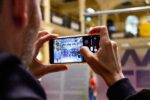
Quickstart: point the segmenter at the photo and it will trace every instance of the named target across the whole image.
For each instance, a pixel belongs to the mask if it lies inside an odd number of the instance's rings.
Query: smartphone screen
[[[98,35],[91,35],[87,36],[88,35],[84,36],[80,36],[72,37],[68,37],[52,39],[49,42],[50,47],[49,49],[50,53],[49,57],[50,55],[50,63],[55,64],[72,63],[78,63],[85,62],[85,61],[81,54],[80,53],[80,49],[82,46],[86,46],[89,47],[90,50],[94,53],[98,50],[99,46],[99,44],[100,36]]]

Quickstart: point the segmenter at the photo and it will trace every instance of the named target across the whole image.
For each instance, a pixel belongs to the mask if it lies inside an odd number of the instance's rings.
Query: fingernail
[[[68,70],[68,67],[66,66],[62,69],[64,70]]]

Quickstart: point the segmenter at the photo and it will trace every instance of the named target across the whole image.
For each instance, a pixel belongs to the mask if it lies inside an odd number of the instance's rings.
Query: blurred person
[[[96,53],[92,53],[89,49],[88,47],[82,47],[80,51],[81,53],[84,57],[86,61],[91,67],[95,73],[101,76],[104,80],[109,88],[108,88],[107,92],[107,96],[109,100],[150,100],[150,90],[146,89],[143,90],[139,92],[136,92],[136,91],[133,87],[128,79],[124,77],[121,67],[120,57],[119,56],[117,44],[113,41],[111,41],[108,35],[108,31],[106,27],[104,26],[99,26],[92,28],[89,32],[89,34],[92,34],[99,33],[101,38],[99,39],[101,39],[99,45],[100,43],[100,47],[99,49]]]
[[[94,79],[93,72],[91,72],[89,80],[89,100],[96,100],[96,93],[97,95],[96,90],[96,84]]]
[[[48,73],[59,71],[68,69],[66,65],[45,65],[40,62],[36,57],[38,53],[44,42],[45,42],[52,38],[56,38],[58,36],[54,34],[49,34],[45,32],[40,32],[42,33],[37,34],[39,30],[41,18],[40,11],[40,0],[0,0],[0,80],[1,78],[0,85],[0,100],[46,100],[46,96],[44,90],[36,79]],[[31,71],[35,76],[34,76],[29,72]],[[29,66],[30,64],[30,67],[26,67]]]

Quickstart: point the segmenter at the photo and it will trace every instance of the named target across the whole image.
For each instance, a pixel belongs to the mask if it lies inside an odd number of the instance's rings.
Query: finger
[[[117,58],[119,63],[120,61],[120,59],[118,47],[116,42],[115,41],[111,41],[113,46],[114,51],[116,56],[116,60]]]
[[[111,48],[110,49],[111,45],[111,43],[112,42],[108,41],[106,42],[101,46],[104,52],[109,52],[109,51]]]
[[[34,57],[36,57],[40,49],[45,42],[51,39],[58,37],[58,35],[56,34],[48,34],[44,36],[43,36],[37,40],[36,44],[34,45],[36,45],[35,49],[35,53]]]
[[[105,47],[104,47],[106,52],[110,52],[113,56],[114,54],[115,59],[117,56],[117,51],[118,53],[117,49],[117,45],[115,41],[108,41],[107,43],[106,41]]]
[[[57,64],[58,65],[53,64],[51,65],[46,65],[45,67],[41,67],[41,69],[37,70],[35,73],[36,76],[40,77],[49,73],[59,72],[60,71],[64,71],[68,69],[67,65]],[[39,75],[39,73],[40,73],[40,74]]]
[[[112,41],[109,41],[105,48],[107,49],[105,51],[112,53],[111,54],[110,58],[111,56],[113,60],[114,58],[115,62],[118,62],[118,57],[117,46],[116,42]]]
[[[93,27],[89,32],[89,34],[96,34],[96,33],[100,34],[100,44],[99,42],[100,46],[104,45],[105,42],[110,41],[109,34],[108,36],[108,31],[106,26],[95,26],[97,27]]]
[[[80,52],[88,64],[89,64],[90,68],[92,68],[94,72],[99,73],[98,69],[99,71],[99,67],[96,66],[99,66],[99,62],[100,63],[93,53],[90,51],[88,47],[82,47],[80,50]]]
[[[115,41],[112,41],[110,42],[111,46],[110,51],[111,49],[113,56],[114,54],[114,56],[116,60],[118,55],[117,54],[117,45]]]
[[[94,54],[90,51],[88,47],[83,46],[80,50],[81,55],[83,56],[87,63],[91,66],[94,62]]]
[[[56,72],[66,70],[68,69],[67,65],[63,64],[52,64],[50,65],[46,65],[45,69],[48,69],[45,71],[49,73],[50,72]]]
[[[110,52],[112,48],[112,46],[111,41],[104,41],[102,45],[102,43],[100,43],[101,49],[105,52]]]
[[[116,54],[117,52],[117,48],[118,50],[117,43],[115,41],[111,41],[112,46],[115,52]]]
[[[58,36],[58,34],[48,34],[42,37],[37,41],[39,45],[41,45],[47,41],[51,39],[59,37]]]
[[[43,36],[47,35],[49,33],[47,32],[39,32],[37,38],[41,38]]]
[[[109,39],[108,31],[106,26],[95,26],[97,27],[93,27],[91,30],[90,29],[88,33],[91,34],[96,34],[96,33],[100,34],[101,37],[105,36]]]
[[[38,58],[34,57],[33,59],[36,64],[38,64],[38,66],[42,66],[42,63]]]

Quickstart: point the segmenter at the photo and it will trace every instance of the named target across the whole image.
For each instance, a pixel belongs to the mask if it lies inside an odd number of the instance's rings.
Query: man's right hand
[[[59,36],[56,34],[49,34],[46,32],[39,32],[37,39],[35,43],[35,47],[34,52],[33,59],[30,65],[29,64],[30,68],[29,68],[30,70],[33,74],[34,75],[38,78],[39,78],[47,74],[60,71],[64,71],[68,69],[67,65],[63,64],[44,64],[40,61],[37,59],[37,56],[39,52],[41,47],[42,47],[44,43],[53,38],[55,38]]]
[[[119,56],[117,44],[113,41],[110,40],[108,34],[107,28],[103,26],[99,26],[92,28],[89,32],[89,34],[93,34],[98,33],[100,34],[100,47],[96,53],[95,54],[90,51],[89,48],[85,47],[82,47],[80,51],[81,53],[84,57],[86,61],[89,65],[94,71],[95,72],[99,75],[101,75],[107,84],[109,86],[113,85],[116,82],[124,78],[124,76],[122,72]]]

